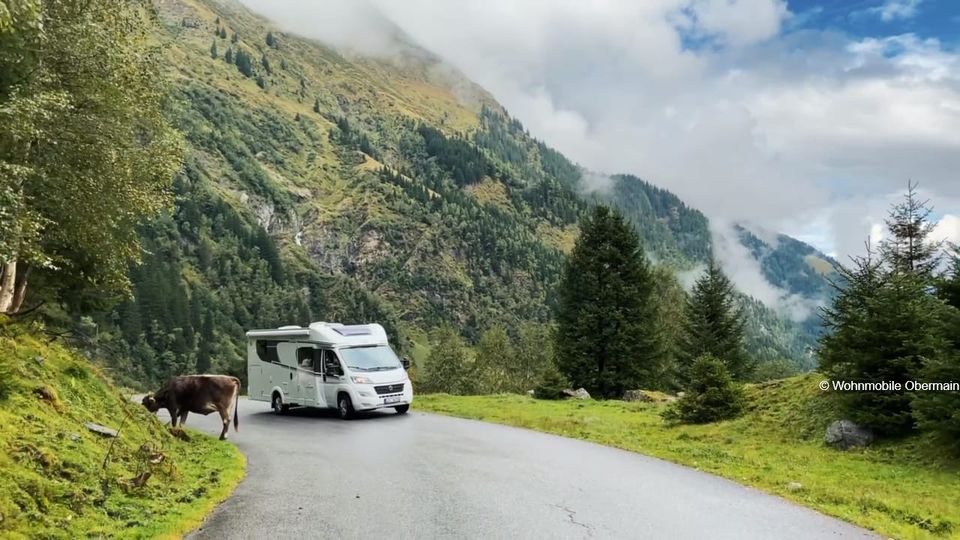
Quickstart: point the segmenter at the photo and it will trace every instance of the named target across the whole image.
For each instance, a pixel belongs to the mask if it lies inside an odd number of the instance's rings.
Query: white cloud
[[[913,17],[917,14],[919,5],[921,4],[921,0],[886,0],[882,5],[866,10],[870,13],[881,18],[882,21],[888,22],[900,19],[908,19]]]
[[[931,240],[936,241],[948,242],[955,245],[960,245],[960,216],[947,214],[940,219],[932,232],[930,236]]]

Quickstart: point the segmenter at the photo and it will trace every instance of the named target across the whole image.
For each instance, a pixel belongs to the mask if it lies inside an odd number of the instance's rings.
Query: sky
[[[935,207],[936,237],[960,242],[960,0],[595,0],[242,0],[246,4],[294,32],[369,54],[389,54],[392,27],[445,60],[489,91],[535,135],[590,170],[600,173],[631,173],[673,191],[721,225],[744,221],[759,229],[783,231],[840,258],[861,252],[867,238],[878,239],[888,206],[913,179]]]

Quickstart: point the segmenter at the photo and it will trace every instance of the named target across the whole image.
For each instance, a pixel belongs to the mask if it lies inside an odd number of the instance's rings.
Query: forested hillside
[[[588,191],[580,168],[532,136],[487,94],[428,53],[405,44],[389,59],[362,58],[284,33],[232,2],[176,0],[157,3],[164,32],[158,35],[174,85],[174,103],[169,113],[187,140],[185,164],[174,181],[175,210],[140,229],[146,253],[143,264],[130,269],[134,297],[82,319],[76,332],[88,347],[106,349],[115,375],[132,384],[154,384],[174,373],[214,370],[244,376],[244,329],[312,321],[384,322],[401,350],[422,352],[428,330],[450,322],[471,343],[490,326],[518,327],[522,322],[550,322],[564,257],[576,238],[578,219],[596,201],[616,205],[637,228],[648,254],[667,270],[692,270],[710,259],[711,244],[707,218],[668,192],[632,176],[617,176],[609,193]],[[790,367],[809,368],[810,329],[784,319],[769,308],[744,298],[748,308],[748,349],[761,361],[785,360]],[[769,257],[760,244],[756,255],[791,288],[797,257],[792,250],[784,260]],[[669,271],[657,273],[665,291],[677,285]],[[819,286],[800,281],[801,293],[819,294]],[[58,313],[63,321],[77,320],[80,308]]]

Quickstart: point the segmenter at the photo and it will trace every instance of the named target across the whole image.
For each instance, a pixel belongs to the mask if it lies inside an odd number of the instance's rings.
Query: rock
[[[839,420],[833,422],[827,427],[824,442],[828,445],[845,450],[850,448],[867,446],[873,442],[874,438],[873,432],[868,428],[859,425],[849,420]]]
[[[681,391],[682,392],[677,392],[676,398],[677,396],[678,400],[679,398],[683,398],[686,394],[685,392]]]
[[[102,436],[114,438],[118,437],[119,433],[118,431],[101,425],[90,422],[84,424],[87,429]]]
[[[568,389],[563,390],[563,395],[569,397],[584,400],[591,399],[591,397],[587,390],[580,388],[576,390]]]
[[[623,401],[632,402],[640,402],[663,403],[675,401],[676,397],[661,392],[645,390],[629,390],[624,393],[622,399]]]
[[[81,440],[81,438],[79,434],[73,433],[69,433],[68,437],[71,442],[77,442]]]
[[[791,482],[787,484],[787,490],[793,492],[799,491],[803,489],[803,485],[797,482]]]
[[[535,395],[535,391],[533,390],[529,390],[525,393],[529,396],[533,397]]]

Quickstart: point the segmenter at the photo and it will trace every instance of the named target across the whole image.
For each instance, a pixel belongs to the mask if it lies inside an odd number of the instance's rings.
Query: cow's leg
[[[185,410],[180,414],[179,419],[179,423],[181,427],[186,425],[185,424],[186,420],[188,416],[189,410]]]
[[[175,428],[177,427],[178,419],[177,411],[171,408],[168,408],[168,412],[171,418],[171,425],[174,429]]]
[[[220,436],[220,440],[224,440],[227,438],[227,434],[230,422],[230,416],[228,408],[219,408],[218,411],[221,417],[223,425],[222,431]]]

